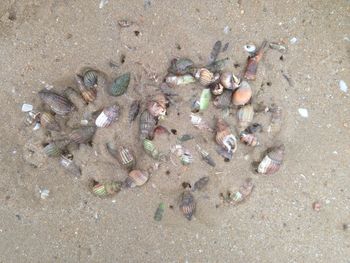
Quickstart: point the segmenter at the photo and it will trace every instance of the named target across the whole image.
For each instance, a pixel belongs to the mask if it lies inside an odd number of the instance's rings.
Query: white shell
[[[202,122],[202,118],[199,116],[192,114],[191,115],[191,123],[194,125],[198,125]]]
[[[304,108],[299,108],[298,111],[301,116],[301,117],[306,118],[308,118],[309,114],[308,116],[308,110]]]
[[[296,44],[298,40],[296,37],[294,37],[290,39],[290,43],[292,44]]]
[[[22,112],[29,112],[33,110],[33,105],[29,104],[25,104],[25,102],[22,106]]]
[[[101,113],[97,118],[95,122],[96,126],[99,127],[106,127],[110,125],[111,123],[111,122],[107,115],[103,112],[101,112]]]
[[[347,92],[348,88],[347,83],[346,85],[345,81],[341,80],[339,82],[339,86],[340,90],[344,92],[345,94]]]
[[[268,156],[265,156],[263,160],[260,163],[258,167],[258,173],[260,173],[265,174],[267,171],[267,169],[272,161]]]
[[[254,53],[256,50],[256,46],[253,44],[248,44],[243,46],[246,52],[247,51],[249,53]]]

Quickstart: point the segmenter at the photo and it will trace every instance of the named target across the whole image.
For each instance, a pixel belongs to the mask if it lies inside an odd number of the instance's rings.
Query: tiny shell
[[[249,53],[254,53],[256,50],[256,46],[253,44],[246,44],[248,45],[244,45],[244,50],[248,52]]]
[[[32,125],[34,122],[38,122],[38,121],[40,118],[41,113],[39,112],[33,111],[31,111],[27,113],[24,120],[24,124],[28,126]]]
[[[59,149],[58,145],[53,142],[48,144],[43,148],[43,150],[48,157],[56,157],[60,156],[62,152],[60,148]]]
[[[65,156],[61,156],[60,163],[66,170],[67,171],[71,174],[76,177],[80,177],[81,176],[81,172],[80,168],[76,165],[74,161]]]
[[[147,139],[144,139],[143,142],[143,146],[146,153],[154,159],[159,159],[159,152],[155,145],[152,143],[153,142]]]
[[[149,110],[146,110],[141,113],[140,120],[139,128],[140,134],[140,140],[152,138],[153,136],[154,129],[156,125],[157,121],[156,120],[148,111]]]
[[[216,126],[217,128],[216,138],[215,136],[216,141],[221,147],[225,148],[228,152],[233,151],[231,152],[235,152],[237,148],[237,141],[234,135],[232,134],[228,125],[224,120],[220,119],[219,120],[218,118]]]
[[[202,130],[207,130],[211,132],[212,131],[212,127],[211,129],[208,124],[204,119],[203,121],[202,117],[192,114],[190,115],[191,121],[191,123],[196,127],[201,130],[204,129]]]
[[[119,96],[125,93],[128,87],[130,82],[130,78],[131,74],[130,73],[126,73],[115,79],[115,80],[112,84],[109,89],[109,94],[112,96]]]
[[[147,172],[139,170],[132,170],[129,174],[125,181],[125,186],[128,187],[142,186],[143,185],[147,182],[149,178],[149,174]]]
[[[86,87],[89,88],[96,87],[98,82],[98,73],[97,71],[93,69],[87,68],[83,74],[83,81]]]
[[[75,108],[73,104],[65,97],[52,91],[46,90],[41,90],[38,94],[42,101],[50,107],[52,111],[53,111],[57,114],[61,115],[65,115],[69,113]]]
[[[130,27],[133,23],[131,21],[125,20],[119,20],[117,21],[119,26],[123,28]]]
[[[248,130],[245,130],[240,133],[240,141],[246,144],[247,145],[255,147],[255,146],[259,145],[259,143],[258,138],[253,134],[246,131]]]
[[[60,131],[61,129],[59,124],[55,119],[55,118],[51,113],[47,112],[43,112],[40,116],[40,122],[43,128],[45,128],[49,130],[56,131]]]
[[[29,112],[33,110],[33,105],[24,103],[22,106],[21,111],[24,112]]]
[[[204,150],[198,145],[196,145],[196,149],[200,154],[203,160],[208,164],[213,167],[217,166],[216,165],[214,161],[210,155],[209,154],[209,153]]]
[[[210,85],[210,88],[213,95],[217,96],[222,94],[224,90],[224,86],[220,83],[214,83]]]
[[[103,197],[110,196],[117,193],[121,190],[122,184],[122,182],[118,181],[113,181],[102,183],[94,182],[92,186],[92,191],[96,196]]]
[[[210,84],[215,81],[214,74],[207,69],[206,68],[202,68],[198,70],[195,75],[195,78],[199,80],[200,84],[204,86],[208,86]]]
[[[93,127],[85,126],[74,130],[70,133],[68,137],[70,141],[78,144],[83,144],[89,142],[92,138],[95,133],[96,129],[96,127]]]
[[[233,94],[233,104],[237,106],[247,104],[250,100],[252,96],[252,90],[248,82],[244,81],[242,81],[241,85]]]
[[[181,198],[180,206],[180,210],[185,217],[186,219],[191,220],[193,215],[194,215],[196,207],[196,204],[193,196],[190,192],[190,191],[187,190],[182,193]]]
[[[118,119],[119,115],[119,106],[117,105],[111,105],[113,106],[106,107],[100,114],[97,118],[95,122],[96,126],[99,127],[107,127],[109,126]]]
[[[184,153],[180,156],[180,160],[183,165],[188,165],[192,163],[193,162],[193,158],[191,154],[188,150],[184,150]]]
[[[226,109],[230,106],[231,102],[232,94],[233,93],[232,90],[225,89],[221,95],[215,98],[213,103],[216,108],[222,109]]]
[[[147,103],[147,107],[148,111],[152,116],[156,117],[160,116],[164,116],[166,113],[166,108],[163,108],[158,102],[154,101],[148,101]]]
[[[241,129],[245,129],[252,121],[254,116],[254,110],[252,105],[250,104],[246,104],[238,110],[237,115],[238,121],[238,125],[239,125]]]
[[[199,180],[195,182],[193,187],[192,190],[192,191],[201,190],[207,185],[209,181],[209,177],[207,176],[200,178]]]
[[[268,153],[260,163],[257,169],[258,173],[267,174],[272,174],[278,171],[283,162],[285,148],[283,144],[282,145],[269,149]]]

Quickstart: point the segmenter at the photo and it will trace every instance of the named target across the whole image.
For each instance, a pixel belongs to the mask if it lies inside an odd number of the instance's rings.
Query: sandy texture
[[[145,10],[142,0],[124,1],[112,0],[100,10],[98,0],[7,0],[0,5],[1,115],[1,183],[0,262],[334,262],[349,263],[350,247],[350,231],[342,229],[344,224],[350,224],[349,93],[340,92],[338,82],[342,79],[350,85],[349,68],[349,1],[344,1],[222,1],[151,1],[151,6]],[[260,64],[257,80],[252,84],[255,95],[255,102],[276,103],[284,108],[284,126],[278,138],[270,138],[263,132],[263,145],[254,151],[241,144],[233,161],[226,164],[215,152],[215,145],[211,134],[195,130],[189,123],[189,99],[200,92],[199,85],[177,88],[181,96],[177,109],[173,105],[164,123],[165,127],[177,129],[178,134],[193,133],[197,139],[186,144],[195,156],[195,162],[185,171],[179,163],[175,166],[170,162],[163,164],[146,185],[141,188],[121,192],[113,198],[102,200],[93,196],[88,189],[87,182],[90,177],[124,179],[126,173],[98,147],[115,137],[132,146],[138,155],[138,165],[143,168],[152,165],[151,159],[145,156],[136,138],[138,134],[138,123],[133,123],[131,130],[126,123],[128,108],[132,99],[138,97],[140,93],[133,79],[127,94],[117,98],[106,98],[105,103],[118,102],[122,108],[120,120],[107,130],[100,130],[96,135],[93,148],[84,146],[74,152],[83,172],[81,179],[73,179],[61,169],[55,159],[45,159],[41,167],[35,168],[24,161],[24,146],[28,141],[39,142],[45,138],[44,130],[35,131],[22,125],[24,114],[20,111],[22,103],[41,104],[36,92],[51,84],[59,91],[74,84],[73,73],[82,65],[92,65],[106,72],[111,78],[128,71],[136,75],[144,72],[138,62],[146,64],[160,76],[164,76],[170,60],[177,56],[187,56],[199,64],[206,63],[213,44],[219,39],[231,43],[225,55],[231,58],[227,68],[237,73],[242,69],[247,55],[242,48],[247,43],[260,44],[264,38],[272,41],[285,40],[289,49],[281,61],[281,53],[270,49]],[[253,174],[251,163],[275,140],[284,141],[286,148],[285,163],[279,172],[271,177]],[[189,223],[178,211],[178,197],[182,191],[181,182],[186,181],[193,183],[202,176],[210,176],[208,187],[195,195],[198,202],[196,217]],[[219,193],[231,189],[237,189],[247,177],[252,177],[256,187],[248,201],[235,207],[220,206]],[[194,150],[196,141],[211,153],[217,164],[213,169],[202,162]],[[167,205],[162,222],[154,222],[153,215],[160,201]],[[135,22],[130,28],[121,29],[117,23],[118,19],[128,19]],[[126,62],[117,68],[111,68],[108,63],[111,59],[119,63],[121,54],[126,55]],[[203,115],[210,123],[214,114],[221,114],[211,107]],[[39,197],[39,188],[50,189],[50,196],[44,200]],[[154,94],[156,88],[145,84],[141,94]],[[305,119],[299,115],[298,108],[308,108],[309,117]],[[318,199],[322,210],[313,212],[312,203]],[[175,143],[176,136],[160,139],[170,145]],[[261,113],[258,117],[267,125],[268,117]],[[291,86],[282,75],[282,71],[292,80]],[[235,115],[230,115],[228,120],[234,126]],[[294,45],[288,43],[292,37],[298,38]],[[152,84],[143,73],[143,81]],[[226,35],[223,30],[227,25],[230,29]],[[233,67],[237,62],[241,68]]]

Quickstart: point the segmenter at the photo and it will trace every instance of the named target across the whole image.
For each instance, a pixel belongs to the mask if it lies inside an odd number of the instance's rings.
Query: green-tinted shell
[[[48,157],[57,157],[61,155],[61,153],[62,153],[60,148],[53,142],[45,146],[43,150]]]
[[[98,76],[98,74],[96,70],[90,69],[83,74],[83,81],[86,87],[91,88],[97,84]]]
[[[144,139],[143,144],[144,149],[146,153],[154,159],[159,159],[159,152],[158,150],[152,142],[153,141],[147,140],[149,139]]]
[[[40,122],[43,128],[45,128],[49,130],[56,131],[60,131],[61,129],[59,124],[55,119],[55,118],[51,113],[47,112],[43,112],[40,116]]]
[[[165,208],[165,204],[164,203],[160,203],[154,215],[154,220],[159,221],[161,221],[162,218],[164,213]]]
[[[122,185],[122,182],[118,181],[111,181],[102,184],[100,183],[95,184],[92,188],[92,192],[96,195],[100,197],[104,197],[118,193],[121,189]]]
[[[202,94],[201,92],[200,103],[200,111],[205,110],[209,107],[209,102],[211,98],[211,94],[210,89],[203,89]]]
[[[115,80],[112,84],[109,90],[109,94],[113,96],[119,96],[125,93],[128,87],[130,80],[130,73],[126,73],[115,79]]]

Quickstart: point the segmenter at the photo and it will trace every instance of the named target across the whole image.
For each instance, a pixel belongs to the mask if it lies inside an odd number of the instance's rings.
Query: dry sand
[[[142,0],[122,1],[112,0],[100,10],[98,0],[2,0],[0,5],[1,115],[1,182],[0,262],[336,262],[343,263],[350,262],[350,232],[342,226],[350,223],[350,164],[349,131],[350,127],[349,94],[339,91],[338,82],[342,79],[350,85],[349,68],[350,36],[349,1],[227,1],[151,1],[151,6],[145,10]],[[256,101],[274,102],[282,106],[284,111],[284,124],[282,132],[276,139],[286,144],[286,158],[282,169],[272,177],[253,174],[250,163],[268,146],[273,144],[272,138],[265,140],[262,147],[253,151],[241,144],[233,162],[226,163],[217,156],[211,135],[191,128],[189,121],[189,99],[200,90],[196,85],[178,88],[182,98],[179,104],[180,117],[173,105],[164,126],[177,129],[179,134],[190,133],[214,156],[217,166],[212,169],[196,156],[195,163],[186,170],[169,163],[163,165],[142,188],[124,191],[112,198],[102,200],[93,196],[88,190],[87,181],[89,177],[108,178],[124,178],[126,173],[100,152],[97,145],[109,140],[114,136],[133,145],[139,156],[139,166],[144,167],[152,163],[135,141],[138,133],[137,122],[129,130],[125,124],[129,102],[138,96],[132,81],[128,94],[118,98],[109,98],[108,102],[117,101],[122,107],[121,119],[109,129],[97,133],[94,148],[84,147],[75,152],[83,170],[82,178],[77,180],[66,174],[53,159],[45,159],[42,166],[35,168],[24,161],[24,146],[28,140],[39,141],[45,136],[43,132],[23,127],[22,103],[40,104],[37,92],[49,84],[59,91],[70,85],[74,85],[73,74],[81,65],[92,65],[114,77],[124,72],[141,73],[142,69],[136,62],[147,64],[160,76],[164,76],[169,62],[175,56],[188,56],[198,63],[206,63],[213,43],[218,39],[231,42],[226,54],[231,60],[227,68],[239,72],[232,64],[244,65],[246,56],[242,46],[247,43],[259,44],[264,38],[272,41],[285,40],[290,50],[281,58],[280,52],[269,50],[259,67],[258,78],[253,84]],[[211,178],[208,188],[197,194],[198,208],[194,219],[190,223],[179,214],[177,202],[183,180],[192,182],[205,175]],[[215,207],[220,204],[219,193],[231,188],[236,189],[246,177],[252,177],[256,186],[250,199],[236,207]],[[160,223],[153,220],[153,215],[160,201],[168,206]],[[121,29],[116,22],[120,19],[129,19],[135,23],[131,28]],[[119,62],[122,53],[127,57],[125,63],[118,68],[108,67],[110,59]],[[39,197],[39,188],[50,189],[50,196],[44,200]],[[307,108],[310,116],[305,119],[299,115],[298,108]],[[209,120],[218,113],[211,108],[203,115]],[[317,200],[322,204],[318,213],[312,209],[312,203]],[[145,86],[143,94],[153,94],[155,87]],[[290,86],[282,75],[282,71],[293,81]],[[296,44],[288,44],[292,37],[298,38]],[[186,145],[193,150],[194,141]],[[223,33],[226,26],[230,28],[228,34]],[[167,143],[175,143],[175,135]],[[140,31],[140,35],[135,37],[134,30]],[[233,124],[234,114],[229,117]]]

